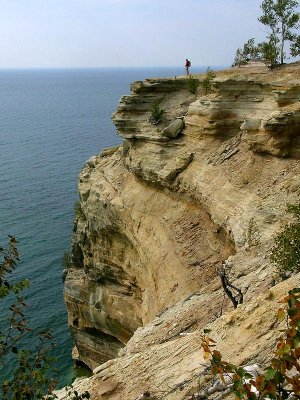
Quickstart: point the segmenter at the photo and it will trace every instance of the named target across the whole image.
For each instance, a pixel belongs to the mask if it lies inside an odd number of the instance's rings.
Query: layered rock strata
[[[196,94],[190,94],[187,78],[151,79],[133,84],[131,96],[122,97],[113,119],[119,134],[125,141],[117,148],[106,150],[89,160],[79,176],[80,206],[74,226],[72,265],[68,271],[65,283],[65,296],[70,324],[78,351],[77,357],[92,369],[116,356],[112,390],[105,391],[101,374],[93,377],[97,395],[107,398],[133,398],[138,396],[146,379],[157,375],[147,390],[157,393],[164,372],[155,366],[167,364],[165,378],[169,386],[191,379],[200,367],[201,358],[197,341],[200,330],[208,324],[223,325],[221,315],[232,308],[230,301],[224,297],[217,270],[223,264],[233,283],[243,291],[245,306],[238,311],[243,315],[252,313],[247,303],[266,291],[274,282],[274,272],[267,255],[273,242],[273,234],[291,218],[286,213],[286,203],[296,202],[300,181],[300,67],[296,64],[271,72],[264,68],[236,68],[218,73],[214,80],[212,93],[204,95],[200,86]],[[156,125],[150,119],[154,103],[165,110],[163,120]],[[230,346],[229,335],[221,334],[222,347]],[[136,372],[136,385],[127,386],[126,370],[132,380]],[[169,398],[185,398],[176,391]],[[196,332],[185,339],[179,334]],[[261,349],[268,345],[262,342]]]

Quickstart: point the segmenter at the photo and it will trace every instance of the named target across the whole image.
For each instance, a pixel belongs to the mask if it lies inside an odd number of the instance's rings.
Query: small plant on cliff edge
[[[282,335],[276,344],[274,354],[270,361],[270,364],[265,367],[263,372],[255,371],[257,373],[249,372],[249,368],[240,367],[223,360],[222,354],[215,349],[216,345],[214,340],[204,334],[201,340],[201,346],[204,351],[204,358],[210,362],[210,370],[213,376],[219,378],[219,383],[208,389],[193,396],[194,399],[208,399],[210,395],[222,392],[220,399],[233,392],[237,399],[246,400],[272,399],[285,400],[289,398],[300,398],[300,288],[295,288],[290,290],[287,297],[281,301],[287,306],[278,310],[277,319],[279,323],[286,320],[287,326]]]
[[[201,85],[205,93],[206,94],[207,94],[211,93],[212,89],[212,82],[213,80],[216,76],[214,72],[211,68],[212,67],[208,67],[206,73],[206,75],[204,79],[201,83]]]
[[[63,255],[63,258],[62,263],[63,269],[69,269],[71,266],[71,254],[69,252],[65,251]]]
[[[291,273],[300,271],[300,202],[299,204],[289,205],[287,207],[287,212],[293,214],[295,221],[284,226],[283,230],[275,236],[275,244],[271,250],[271,254],[270,259],[275,264],[279,278],[284,279],[288,277]]]
[[[84,218],[84,213],[83,213],[80,201],[76,201],[74,204],[75,219],[79,219]]]
[[[200,83],[198,79],[193,78],[191,74],[187,80],[189,91],[193,94],[195,94]]]
[[[165,113],[165,111],[158,103],[154,103],[151,113],[151,115],[149,119],[150,123],[155,124],[153,125],[157,124],[161,122],[163,117]]]

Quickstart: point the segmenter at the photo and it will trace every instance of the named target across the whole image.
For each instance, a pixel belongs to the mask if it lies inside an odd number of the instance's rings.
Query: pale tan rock
[[[204,385],[207,378],[205,370],[207,363],[203,357],[203,351],[200,346],[202,330],[195,330],[191,335],[182,337],[172,338],[162,344],[148,345],[143,348],[133,357],[127,354],[118,357],[113,364],[112,371],[114,378],[119,384],[116,392],[109,394],[105,398],[114,400],[119,398],[134,399],[147,390],[151,395],[159,397],[161,393],[173,400],[186,399],[187,395],[199,390],[199,380]],[[271,352],[275,349],[276,339],[281,336],[285,322],[277,323],[278,301],[282,299],[290,289],[300,285],[300,274],[277,285],[272,288],[273,296],[272,300],[261,297],[259,301],[252,305],[252,301],[225,315],[204,327],[211,330],[209,334],[217,343],[217,349],[222,353],[223,359],[239,365],[247,365],[255,363],[264,366],[269,361]],[[92,400],[97,399],[97,395],[103,384],[102,378],[95,374],[94,376],[81,382],[81,390],[88,390],[92,395]],[[229,326],[223,324],[224,317],[228,318],[231,314],[240,321],[239,325],[234,324]],[[139,335],[146,334],[146,329],[139,331]],[[181,302],[174,307],[180,311]],[[249,306],[254,311],[249,314]]]
[[[177,119],[173,121],[167,126],[167,127],[163,129],[162,134],[164,136],[168,138],[176,138],[181,132],[184,126],[184,123],[182,119]]]
[[[225,356],[238,363],[245,363],[249,359],[263,363],[270,354],[270,342],[277,337],[279,330],[276,324],[277,301],[289,287],[299,283],[297,277],[268,291],[273,282],[274,267],[270,263],[268,255],[273,243],[273,234],[292,219],[286,213],[286,204],[298,201],[297,189],[300,175],[299,155],[300,151],[299,125],[300,73],[292,64],[279,72],[270,72],[265,67],[234,69],[218,73],[214,81],[213,93],[204,96],[199,88],[196,96],[189,93],[185,78],[149,80],[132,84],[133,95],[122,98],[113,119],[120,135],[127,140],[118,149],[108,150],[90,160],[80,174],[79,185],[82,212],[75,222],[72,265],[65,282],[65,297],[68,310],[68,318],[81,360],[95,370],[94,376],[80,384],[90,390],[96,400],[102,384],[112,379],[119,384],[112,393],[103,394],[108,399],[134,399],[147,391],[155,396],[167,391],[169,399],[184,399],[197,385],[203,362],[199,344],[203,327],[211,328]],[[232,282],[243,291],[245,303],[233,311],[230,301],[224,297],[216,270],[221,264],[225,265]],[[184,116],[185,127],[180,136],[174,138],[164,137],[162,132],[175,118]],[[152,106],[157,100],[166,111],[165,121],[155,126],[148,122]],[[252,247],[249,227],[255,221],[258,242]]]
[[[98,391],[99,396],[106,395],[110,394],[115,391],[118,385],[118,383],[112,379],[110,379],[105,382],[106,383],[102,383]]]

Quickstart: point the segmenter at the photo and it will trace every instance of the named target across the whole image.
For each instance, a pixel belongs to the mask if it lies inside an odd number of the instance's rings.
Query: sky
[[[242,46],[248,39],[254,37],[260,42],[266,35],[265,27],[256,20],[261,14],[260,8],[261,0],[46,0],[0,0],[0,68],[64,68],[150,66],[181,66],[188,57],[194,66],[206,65],[221,66],[231,65],[237,48]]]

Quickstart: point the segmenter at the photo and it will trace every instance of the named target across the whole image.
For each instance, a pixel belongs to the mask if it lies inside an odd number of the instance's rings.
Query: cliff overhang
[[[69,321],[78,351],[77,357],[93,370],[106,361],[114,366],[113,391],[105,393],[102,373],[110,364],[98,368],[93,382],[105,398],[136,398],[146,379],[157,376],[147,390],[153,393],[162,373],[155,366],[171,360],[166,354],[173,347],[174,377],[172,381],[172,367],[166,367],[165,379],[172,387],[185,379],[192,380],[201,359],[195,336],[209,323],[218,330],[233,306],[224,296],[217,271],[217,267],[224,266],[235,285],[243,291],[245,304],[238,313],[253,312],[246,305],[268,291],[273,284],[274,270],[268,257],[274,233],[290,220],[286,213],[286,204],[297,201],[300,178],[300,66],[296,63],[274,71],[263,68],[234,68],[216,73],[211,94],[204,95],[200,85],[195,95],[190,93],[186,78],[152,79],[132,84],[132,95],[122,97],[113,119],[123,144],[91,158],[84,167],[79,177],[80,211],[74,226],[72,265],[66,277],[65,294]],[[150,122],[153,104],[159,104],[165,111],[163,120],[157,124]],[[137,384],[126,384],[125,375],[133,376],[135,364]],[[230,341],[220,334],[225,353]],[[180,395],[176,390],[170,398],[183,399],[187,391]],[[247,358],[241,349],[241,359]],[[261,342],[261,350],[268,344]],[[189,364],[183,354],[189,355]],[[179,338],[182,333],[191,335]],[[197,77],[201,83],[203,75]],[[254,232],[257,240],[252,241]]]

